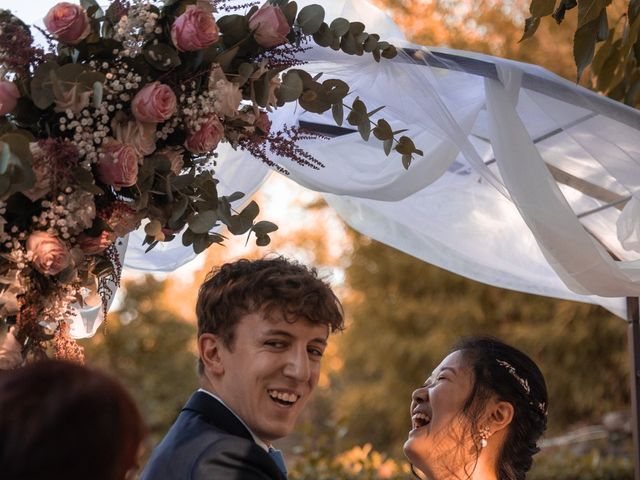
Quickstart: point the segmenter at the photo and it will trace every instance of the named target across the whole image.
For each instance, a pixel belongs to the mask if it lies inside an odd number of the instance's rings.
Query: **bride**
[[[539,451],[537,443],[547,426],[547,392],[544,378],[535,363],[522,352],[495,339],[483,337],[475,337],[461,341],[433,372],[422,386],[413,392],[411,406],[412,429],[404,446],[404,453],[414,467],[431,480],[523,480],[532,464],[532,456]]]

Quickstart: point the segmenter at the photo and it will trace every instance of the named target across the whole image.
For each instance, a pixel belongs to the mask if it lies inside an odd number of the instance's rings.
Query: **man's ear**
[[[512,421],[514,416],[514,407],[510,402],[494,400],[490,402],[488,414],[488,425],[492,433],[494,433],[503,429],[507,428]]]
[[[204,366],[205,374],[209,372],[215,375],[222,375],[224,372],[224,365],[220,353],[220,349],[224,347],[221,338],[214,334],[210,333],[204,333],[198,337],[198,344],[199,354]]]

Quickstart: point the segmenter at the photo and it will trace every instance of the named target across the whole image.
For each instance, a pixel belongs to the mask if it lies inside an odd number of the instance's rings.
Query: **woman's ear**
[[[494,433],[503,429],[507,428],[513,419],[514,413],[514,407],[510,402],[494,400],[489,403],[488,418],[488,425],[492,433]]]
[[[198,346],[200,358],[203,362],[205,375],[213,375],[215,376],[224,374],[224,367],[220,352],[220,348],[222,348],[222,341],[218,336],[211,333],[203,333],[198,339]]]

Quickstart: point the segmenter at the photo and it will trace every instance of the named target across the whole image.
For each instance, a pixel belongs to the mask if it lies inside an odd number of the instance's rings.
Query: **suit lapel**
[[[253,438],[248,430],[231,410],[209,394],[197,390],[191,397],[182,410],[186,411],[190,410],[200,414],[209,423],[233,435],[245,438],[253,442]]]

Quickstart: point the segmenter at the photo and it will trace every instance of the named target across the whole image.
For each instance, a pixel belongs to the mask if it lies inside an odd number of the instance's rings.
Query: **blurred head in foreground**
[[[15,370],[0,372],[0,470],[2,478],[17,480],[45,479],[86,480],[123,480],[135,469],[140,448],[146,432],[139,410],[131,397],[119,382],[98,370],[60,360],[43,360]]]
[[[545,381],[538,367],[526,354],[496,339],[485,337],[473,337],[459,342],[427,379],[423,385],[413,392],[410,410],[412,429],[404,446],[405,455],[413,465],[433,480],[447,479],[492,480],[523,480],[532,464],[532,456],[539,451],[537,443],[546,428],[548,399]]]

